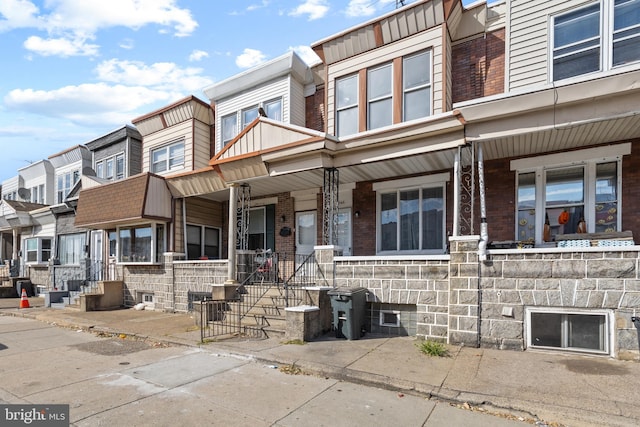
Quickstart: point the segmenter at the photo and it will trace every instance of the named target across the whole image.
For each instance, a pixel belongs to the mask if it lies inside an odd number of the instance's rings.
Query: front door
[[[103,280],[103,250],[104,252],[103,243],[103,230],[98,230],[96,231],[91,231],[91,251],[90,255],[91,263],[91,275],[90,280],[95,281]]]
[[[296,212],[296,259],[311,254],[314,250],[317,240],[317,236],[316,211],[308,211],[304,212]]]

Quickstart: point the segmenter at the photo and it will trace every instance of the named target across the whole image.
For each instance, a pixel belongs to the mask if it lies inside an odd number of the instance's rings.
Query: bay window
[[[442,253],[445,248],[445,194],[443,178],[444,173],[430,178],[428,182],[420,184],[418,179],[399,180],[398,184],[415,184],[415,186],[393,189],[394,181],[373,184],[378,195],[378,252],[383,253],[397,252],[412,253]]]
[[[118,241],[119,261],[125,263],[159,263],[160,257],[164,250],[164,225],[158,224],[156,225],[145,225],[129,227],[123,227],[118,229]]]
[[[630,144],[620,144],[616,146],[589,149],[560,154],[542,156],[535,158],[513,160],[511,168],[517,170],[517,185],[516,240],[545,241],[553,241],[556,235],[583,232],[615,232],[621,230],[620,199],[621,173],[620,168],[623,155],[630,153]],[[581,222],[584,222],[584,230],[579,227]]]

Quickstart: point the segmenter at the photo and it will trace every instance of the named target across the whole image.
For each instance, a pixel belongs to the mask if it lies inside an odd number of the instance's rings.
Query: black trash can
[[[35,296],[33,286],[30,280],[20,280],[16,282],[16,290],[19,298],[20,297],[22,296],[22,290],[23,288],[26,292],[26,296],[31,297]]]
[[[335,330],[337,338],[345,338],[349,340],[355,340],[364,335],[366,320],[366,300],[368,289],[360,287],[349,288],[343,287],[331,290],[326,293],[330,296],[333,315],[333,327]]]

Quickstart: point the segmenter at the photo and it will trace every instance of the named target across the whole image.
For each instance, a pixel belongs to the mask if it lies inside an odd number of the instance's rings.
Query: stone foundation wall
[[[481,330],[482,344],[491,347],[523,349],[525,345],[524,327],[525,317],[525,307],[546,307],[612,310],[615,316],[615,345],[621,357],[628,352],[639,353],[638,331],[631,320],[640,306],[640,279],[639,254],[637,250],[622,249],[614,251],[597,248],[587,248],[582,252],[568,252],[564,250],[543,249],[538,252],[492,251],[487,262],[481,264],[480,275],[481,299]]]
[[[449,276],[449,267],[448,256],[436,257],[408,257],[401,259],[394,259],[390,257],[337,257],[335,265],[335,287],[364,287],[369,289],[369,302],[409,305],[415,305],[417,314],[416,321],[416,334],[430,338],[445,340],[447,336],[448,324]]]
[[[226,260],[218,260],[214,261],[179,261],[174,263],[175,289],[175,311],[181,312],[185,312],[189,311],[188,305],[189,303],[188,296],[189,292],[204,292],[211,293],[211,284],[224,284],[228,273]]]

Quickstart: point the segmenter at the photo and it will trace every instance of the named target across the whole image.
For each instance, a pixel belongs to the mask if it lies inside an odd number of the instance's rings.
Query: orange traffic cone
[[[19,308],[21,309],[26,308],[30,308],[29,300],[28,300],[26,291],[23,287],[22,291],[20,304]]]

